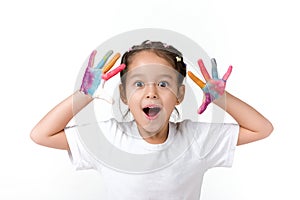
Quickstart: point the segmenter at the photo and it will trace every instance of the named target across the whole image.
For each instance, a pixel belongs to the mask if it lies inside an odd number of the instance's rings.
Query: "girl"
[[[187,200],[200,199],[201,187],[204,173],[210,168],[223,166],[228,167],[232,165],[235,146],[256,141],[269,136],[273,129],[272,124],[263,116],[249,105],[225,91],[226,82],[231,72],[231,66],[221,80],[218,77],[216,63],[212,58],[212,78],[208,73],[202,61],[198,63],[206,83],[197,78],[192,72],[188,72],[189,77],[204,91],[204,100],[198,111],[199,114],[203,113],[209,104],[213,102],[224,110],[236,120],[237,124],[222,124],[193,122],[189,120],[184,120],[176,123],[168,121],[176,106],[183,102],[185,91],[183,81],[186,76],[186,65],[180,52],[172,46],[159,42],[146,41],[141,44],[134,46],[122,56],[121,65],[110,72],[106,72],[116,61],[118,57],[114,58],[109,64],[103,67],[112,52],[108,53],[97,66],[93,67],[96,50],[91,55],[83,79],[81,88],[50,111],[33,129],[30,136],[38,144],[54,148],[67,150],[70,154],[74,165],[79,169],[94,169],[100,172],[103,176],[106,194],[105,199],[135,199],[139,200],[146,199],[164,200],[169,199]],[[95,98],[95,92],[101,82],[103,83],[119,72],[121,76],[121,83],[119,87],[121,100],[128,106],[128,111],[135,119],[128,122],[119,122],[113,119],[98,123],[107,140],[118,149],[131,154],[137,154],[148,159],[128,160],[122,157],[114,157],[120,162],[125,159],[126,164],[136,170],[127,170],[126,166],[122,169],[109,166],[92,155],[80,138],[79,134],[86,135],[95,129],[90,129],[91,125],[66,127],[69,121]],[[113,158],[113,151],[101,152]],[[155,155],[151,157],[147,155]]]

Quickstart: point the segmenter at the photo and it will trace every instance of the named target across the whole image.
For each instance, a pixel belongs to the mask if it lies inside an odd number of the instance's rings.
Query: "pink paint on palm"
[[[200,60],[199,58],[198,63],[201,72],[203,76],[206,81],[204,88],[200,86],[204,93],[205,97],[201,105],[198,110],[198,114],[202,114],[206,109],[209,104],[220,96],[224,94],[226,85],[226,82],[230,75],[232,71],[232,66],[229,66],[228,70],[227,71],[221,80],[218,76],[217,67],[215,59],[212,59],[212,79],[206,68],[201,58]],[[195,80],[197,79],[193,78],[191,79],[197,84]]]

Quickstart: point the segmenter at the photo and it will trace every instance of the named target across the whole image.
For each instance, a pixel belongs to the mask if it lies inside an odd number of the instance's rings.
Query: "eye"
[[[137,87],[143,87],[144,85],[144,83],[140,81],[138,81],[133,84]]]
[[[158,84],[159,87],[167,87],[168,86],[168,82],[164,81],[160,81]]]

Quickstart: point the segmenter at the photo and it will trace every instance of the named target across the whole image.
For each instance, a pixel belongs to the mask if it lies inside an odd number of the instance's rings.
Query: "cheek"
[[[164,107],[169,108],[170,108],[174,107],[177,102],[177,98],[176,94],[170,91],[168,92],[166,92],[160,95],[160,99],[164,101]]]
[[[128,104],[131,108],[131,106],[139,105],[139,101],[140,103],[142,98],[142,93],[139,91],[135,89],[136,90],[130,90],[130,89],[126,91],[126,96]]]
[[[130,88],[130,86],[129,88],[127,83],[124,88],[124,93],[123,93],[125,98],[127,99],[128,102],[129,97],[130,97],[132,92]]]
[[[165,89],[164,90],[161,94],[163,95],[160,95],[165,97],[163,98],[167,98],[170,102],[173,102],[173,100],[177,101],[178,93],[179,95],[178,87],[169,87]]]

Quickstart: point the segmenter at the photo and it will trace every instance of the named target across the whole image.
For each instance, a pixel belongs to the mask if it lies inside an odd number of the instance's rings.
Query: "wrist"
[[[227,108],[226,107],[226,95],[228,94],[226,91],[216,99],[212,102],[223,109]]]
[[[74,94],[75,97],[80,100],[88,102],[92,101],[94,99],[90,94],[86,93],[85,92],[81,90],[77,90]]]
[[[84,94],[82,91],[78,90],[73,93],[71,101],[72,101],[71,103],[72,105],[73,115],[75,115],[83,108],[90,103],[93,99],[93,98],[88,95]]]

